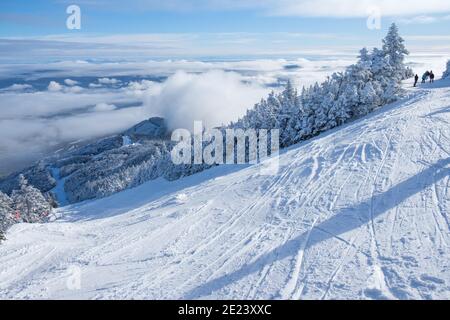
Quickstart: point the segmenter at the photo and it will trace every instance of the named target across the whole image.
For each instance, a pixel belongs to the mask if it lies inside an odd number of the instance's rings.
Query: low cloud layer
[[[0,94],[0,175],[16,170],[28,165],[65,144],[80,140],[86,140],[119,132],[135,124],[148,116],[143,107],[139,106],[141,100],[132,93],[124,90],[115,91],[102,89],[98,90],[88,90],[84,89],[73,91],[73,87],[68,87],[55,82],[48,85],[50,90],[38,92],[17,91],[17,89],[24,86],[16,86],[11,90]],[[114,103],[131,106],[124,108],[117,108]],[[133,108],[133,104],[139,104]]]
[[[184,72],[179,72],[172,76],[160,86],[158,92],[149,94],[146,99],[146,107],[149,113],[155,113],[167,119],[170,129],[183,128],[192,130],[194,121],[203,121],[204,125],[210,128],[224,124],[237,119],[244,114],[246,110],[252,106],[268,93],[268,89],[256,84],[244,83],[242,78],[239,74],[235,73],[220,71],[210,71],[203,74],[188,74]]]

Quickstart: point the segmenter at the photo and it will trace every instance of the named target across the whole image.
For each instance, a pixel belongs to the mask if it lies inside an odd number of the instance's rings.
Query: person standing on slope
[[[430,83],[434,83],[435,76],[432,70],[430,73]]]
[[[418,74],[416,74],[414,80],[415,78],[414,87],[416,87],[418,82],[419,78]]]
[[[426,83],[426,79],[427,80],[429,76],[429,72],[427,71],[423,74],[422,78],[422,82],[423,84]]]

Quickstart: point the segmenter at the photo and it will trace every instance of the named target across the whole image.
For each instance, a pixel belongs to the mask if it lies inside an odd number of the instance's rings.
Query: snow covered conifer
[[[409,55],[409,51],[405,48],[404,40],[399,34],[399,30],[396,24],[394,22],[390,28],[387,36],[383,40],[383,50],[386,56],[389,57],[389,60],[394,70],[395,74],[399,76],[400,80],[406,79],[409,73],[407,69],[404,64],[405,55]]]
[[[295,138],[296,134],[297,120],[299,117],[300,111],[300,107],[297,92],[290,81],[288,81],[285,88],[280,97],[281,105],[281,109],[279,113],[279,119],[278,123],[280,127],[281,131],[281,146],[288,146],[294,143]]]
[[[26,222],[33,223],[40,222],[44,221],[52,209],[49,203],[42,194],[39,190],[28,184],[28,182],[24,176],[20,174],[19,178],[19,190],[14,190],[11,196],[13,204],[13,208],[15,211],[15,219],[19,222]]]
[[[295,99],[297,95],[296,91],[293,86],[291,81],[289,79],[282,94],[284,99],[290,102],[294,102]]]
[[[375,48],[372,53],[372,60],[371,71],[376,84],[378,89],[377,94],[379,96],[382,103],[389,103],[395,101],[398,96],[402,91],[401,84],[401,79],[396,76],[396,70],[394,66],[390,63],[390,59],[386,56],[382,50]]]
[[[367,114],[373,111],[380,104],[378,95],[377,95],[376,91],[372,82],[367,82],[362,89],[361,94],[361,102],[363,106],[363,110],[360,110],[360,114],[363,115]]]
[[[11,207],[13,202],[12,203],[12,199],[2,192],[0,190],[0,206],[6,206]]]
[[[444,73],[442,77],[443,79],[450,78],[450,59],[447,63],[446,71]]]
[[[364,48],[360,50],[360,53],[358,57],[359,61],[360,64],[367,65],[367,66],[370,65],[371,61],[370,53],[366,47],[364,47]]]
[[[266,100],[264,99],[263,98],[259,104],[260,122],[261,123],[260,128],[265,129],[269,129],[273,128],[276,122],[276,114],[274,111],[274,107]]]
[[[1,192],[0,193],[0,241],[5,240],[5,238],[3,234],[12,223],[13,225],[12,216],[13,218],[12,200],[6,195]]]

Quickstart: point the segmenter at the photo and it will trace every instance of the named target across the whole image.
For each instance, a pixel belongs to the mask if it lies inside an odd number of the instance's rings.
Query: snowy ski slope
[[[361,120],[291,148],[281,154],[279,175],[263,177],[259,167],[219,167],[174,183],[158,180],[104,199],[65,207],[56,212],[59,217],[55,222],[43,225],[16,225],[7,233],[8,241],[0,246],[0,298],[113,299],[235,299],[450,299],[450,89],[441,82],[434,86],[410,91],[409,97]],[[75,288],[69,284],[76,275],[80,286]]]

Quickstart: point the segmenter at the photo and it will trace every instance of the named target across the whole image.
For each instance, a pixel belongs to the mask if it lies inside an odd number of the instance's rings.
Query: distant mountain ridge
[[[129,129],[122,134],[136,138],[143,137],[158,139],[163,139],[167,137],[169,133],[166,123],[165,119],[160,117],[154,117],[147,120],[141,122]]]

